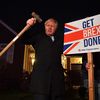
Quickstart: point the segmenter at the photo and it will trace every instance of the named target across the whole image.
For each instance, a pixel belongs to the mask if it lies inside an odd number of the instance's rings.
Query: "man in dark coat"
[[[64,97],[65,90],[64,77],[63,68],[61,62],[61,56],[63,49],[63,34],[62,32],[62,36],[57,36],[58,33],[56,33],[57,31],[58,23],[55,19],[51,18],[44,23],[44,30],[46,30],[42,33],[38,33],[33,35],[32,39],[31,39],[27,42],[30,42],[34,48],[35,49],[36,61],[35,61],[32,73],[31,88],[31,90],[34,96],[34,100],[64,100],[63,95]],[[27,21],[27,24],[34,25],[36,23],[36,19],[34,18],[32,18]]]

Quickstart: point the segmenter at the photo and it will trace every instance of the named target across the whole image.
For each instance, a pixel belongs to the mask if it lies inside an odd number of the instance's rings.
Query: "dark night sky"
[[[80,19],[91,16],[95,15],[100,13],[100,0],[7,0],[1,0],[0,5],[0,19],[2,20],[12,28],[16,31],[19,32],[24,26],[27,19],[31,17],[31,13],[34,11],[40,15],[43,20],[44,20],[50,17],[54,17],[55,18],[62,23],[68,22]]]

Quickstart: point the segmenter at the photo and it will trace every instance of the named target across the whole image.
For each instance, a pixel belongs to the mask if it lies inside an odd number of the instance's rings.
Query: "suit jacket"
[[[63,72],[63,68],[61,64],[61,56],[63,48],[63,34],[59,36],[55,36],[55,40],[56,41],[52,42],[51,38],[43,33],[44,34],[39,34],[35,36],[33,36],[33,37],[30,41],[30,42],[33,46],[35,50],[36,60],[34,65],[33,68],[31,79],[32,79],[31,82],[30,88],[33,93],[44,94],[48,94],[52,93],[57,95],[60,94],[64,94],[65,92],[64,76]]]

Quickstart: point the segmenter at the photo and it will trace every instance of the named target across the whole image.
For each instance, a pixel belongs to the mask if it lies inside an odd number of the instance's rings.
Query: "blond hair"
[[[44,24],[46,25],[49,21],[51,21],[55,23],[56,27],[58,27],[58,21],[57,20],[53,18],[48,18],[50,19],[46,20]]]

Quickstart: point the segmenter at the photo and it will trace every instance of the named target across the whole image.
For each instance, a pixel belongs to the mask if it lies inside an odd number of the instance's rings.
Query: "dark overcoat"
[[[34,64],[32,73],[31,78],[31,83],[30,87],[32,92],[34,93],[41,94],[47,94],[47,95],[51,93],[55,94],[56,95],[63,94],[65,93],[65,89],[64,78],[63,68],[61,64],[61,56],[63,48],[63,34],[58,36],[56,34],[55,37],[55,41],[53,42],[49,36],[48,36],[44,33],[40,34],[39,34],[35,36],[30,40],[33,47],[34,47],[35,51],[36,60]]]

